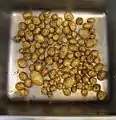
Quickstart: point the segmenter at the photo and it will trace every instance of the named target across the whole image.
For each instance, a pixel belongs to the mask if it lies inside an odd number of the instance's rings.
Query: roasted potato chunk
[[[19,58],[17,61],[17,63],[18,67],[23,68],[27,67],[27,65],[28,65],[26,60],[23,58]]]
[[[104,80],[107,76],[107,72],[103,70],[102,70],[98,72],[97,77],[100,81]]]
[[[66,96],[70,96],[71,94],[71,90],[67,88],[65,88],[62,90],[64,95]]]
[[[105,95],[104,91],[99,91],[98,90],[97,95],[98,100],[104,100],[105,99]]]
[[[30,77],[32,81],[32,83],[38,86],[41,86],[43,83],[43,78],[40,73],[36,71],[32,71],[31,73],[30,71]]]
[[[99,84],[95,84],[93,87],[93,91],[96,92],[100,91],[101,87]]]
[[[64,15],[65,20],[67,20],[72,21],[74,18],[73,14],[70,12],[66,12]]]
[[[26,72],[20,72],[19,75],[19,79],[23,81],[27,80],[28,78],[28,76]]]

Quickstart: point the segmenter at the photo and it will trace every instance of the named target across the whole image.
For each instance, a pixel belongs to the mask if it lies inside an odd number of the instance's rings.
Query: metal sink
[[[1,35],[0,44],[0,115],[19,115],[40,116],[67,116],[88,115],[115,115],[116,113],[116,107],[115,109],[116,103],[116,86],[115,88],[116,82],[116,57],[115,53],[116,49],[115,44],[116,46],[116,40],[115,42],[116,36],[115,32],[116,30],[116,13],[115,15],[116,7],[115,8],[116,1],[114,0],[58,0],[60,1],[51,0],[47,1],[45,0],[39,1],[41,0],[3,0],[5,1],[0,1],[0,37]],[[9,100],[6,94],[7,75],[8,71],[8,58],[9,48],[10,18],[10,13],[15,10],[31,10],[35,9],[47,9],[68,10],[74,10],[87,11],[106,12],[107,16],[108,30],[108,44],[109,64],[109,77],[110,95],[109,100],[101,102],[49,102],[31,102],[33,101],[25,102],[21,102],[13,101]]]

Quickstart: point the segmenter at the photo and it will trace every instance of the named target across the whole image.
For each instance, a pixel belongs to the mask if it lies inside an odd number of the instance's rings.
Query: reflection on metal
[[[16,116],[18,117],[14,116],[9,116],[11,117],[7,116],[2,116],[1,115],[0,120],[102,120],[100,119],[105,120],[116,120],[116,119],[115,115],[114,117],[110,116],[106,117],[31,117],[25,116],[26,117],[21,116],[23,117]]]

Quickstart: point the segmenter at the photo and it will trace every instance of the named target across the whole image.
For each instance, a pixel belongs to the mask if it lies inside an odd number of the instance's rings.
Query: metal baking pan
[[[103,116],[110,117],[110,115],[116,115],[116,61],[116,12],[115,14],[116,8],[116,0],[57,0],[59,1],[51,0],[1,0],[0,3],[0,115],[3,116],[26,116],[24,117],[29,116],[27,117],[34,116],[38,116],[41,120],[41,116],[46,118],[49,116],[55,116],[64,119],[67,115],[69,119],[73,119],[68,116],[79,116],[83,118],[84,120],[86,116],[92,116],[95,118],[96,116],[102,118]],[[108,24],[107,31],[108,38],[105,34],[106,39],[107,37],[108,57],[108,87],[110,88],[109,97],[108,101],[104,101],[100,102],[96,101],[95,102],[91,101],[86,101],[82,102],[73,100],[69,101],[66,100],[58,102],[55,100],[51,102],[37,100],[37,101],[26,101],[25,102],[23,98],[18,97],[14,97],[14,94],[10,94],[10,97],[8,93],[8,92],[12,93],[12,91],[8,90],[9,87],[7,86],[9,81],[10,80],[6,78],[10,78],[11,84],[14,88],[14,86],[12,81],[19,81],[17,80],[13,80],[12,77],[9,77],[9,68],[12,68],[13,66],[9,67],[10,63],[9,60],[11,53],[10,51],[13,44],[11,44],[11,22],[12,14],[16,11],[20,11],[36,10],[41,9],[47,9],[65,11],[69,10],[70,11],[84,11],[88,13],[88,11],[97,14],[106,13],[103,15],[107,21],[107,26]],[[100,27],[100,35],[104,35],[102,27]],[[14,100],[15,98],[19,100],[16,101]],[[13,92],[14,93],[14,89],[13,90],[12,88]]]
[[[56,91],[54,94],[53,98],[51,99],[46,96],[41,94],[41,92],[40,87],[36,86],[34,86],[28,90],[30,91],[30,92],[28,96],[24,97],[20,96],[18,92],[16,92],[15,85],[18,81],[20,81],[18,76],[19,72],[23,69],[19,69],[16,64],[17,59],[21,57],[21,55],[19,52],[19,48],[21,48],[20,44],[15,43],[12,39],[16,34],[18,29],[18,26],[17,26],[19,22],[23,21],[22,12],[12,12],[11,15],[11,21],[10,38],[9,57],[8,74],[7,93],[8,97],[13,100],[13,99],[16,100],[26,99],[31,100],[50,100],[65,101],[63,100],[70,101],[75,101],[92,100],[96,100],[96,93],[91,91],[89,92],[88,93],[87,97],[83,97],[78,89],[76,93],[72,93],[69,97],[65,96],[64,96],[62,91]],[[84,20],[85,23],[88,17],[94,17],[96,20],[95,26],[94,26],[96,30],[96,39],[98,39],[98,44],[96,48],[92,48],[95,49],[97,49],[99,51],[101,59],[105,66],[105,69],[108,70],[108,63],[107,38],[107,17],[105,13],[89,12],[74,11],[73,14],[75,19],[78,17],[82,17]],[[98,82],[101,86],[101,89],[106,92],[105,93],[107,96],[108,92],[108,79],[103,80],[105,81],[99,81],[98,79],[97,84]],[[52,11],[52,12],[57,14],[61,17],[63,18],[65,12],[61,11]],[[40,15],[38,14],[42,11],[33,11],[33,15]],[[29,70],[25,69],[26,72],[29,72],[27,71]],[[18,70],[18,74],[17,72]]]

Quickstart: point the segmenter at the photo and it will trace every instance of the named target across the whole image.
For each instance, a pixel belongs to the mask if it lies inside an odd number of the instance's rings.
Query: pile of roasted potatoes
[[[25,20],[18,24],[18,31],[16,35],[13,40],[17,43],[22,45],[19,51],[21,55],[22,53],[22,57],[17,60],[17,64],[19,68],[22,68],[19,75],[20,82],[16,83],[15,88],[19,91],[20,95],[25,96],[29,95],[29,90],[32,86],[36,85],[41,87],[41,93],[49,97],[53,97],[55,91],[61,90],[65,96],[69,96],[73,93],[76,93],[77,90],[80,90],[82,96],[86,97],[89,91],[95,91],[97,100],[101,100],[105,99],[105,92],[101,89],[101,85],[97,81],[103,81],[107,76],[107,72],[105,69],[100,57],[99,51],[95,49],[99,41],[96,38],[96,31],[94,27],[95,22],[96,22],[95,18],[89,18],[84,22],[82,17],[78,17],[75,21],[73,14],[69,12],[64,13],[64,18],[58,16],[58,14],[52,13],[49,11],[44,11],[37,16],[33,15],[32,12],[24,12],[22,15]],[[29,70],[25,72],[25,68]]]

